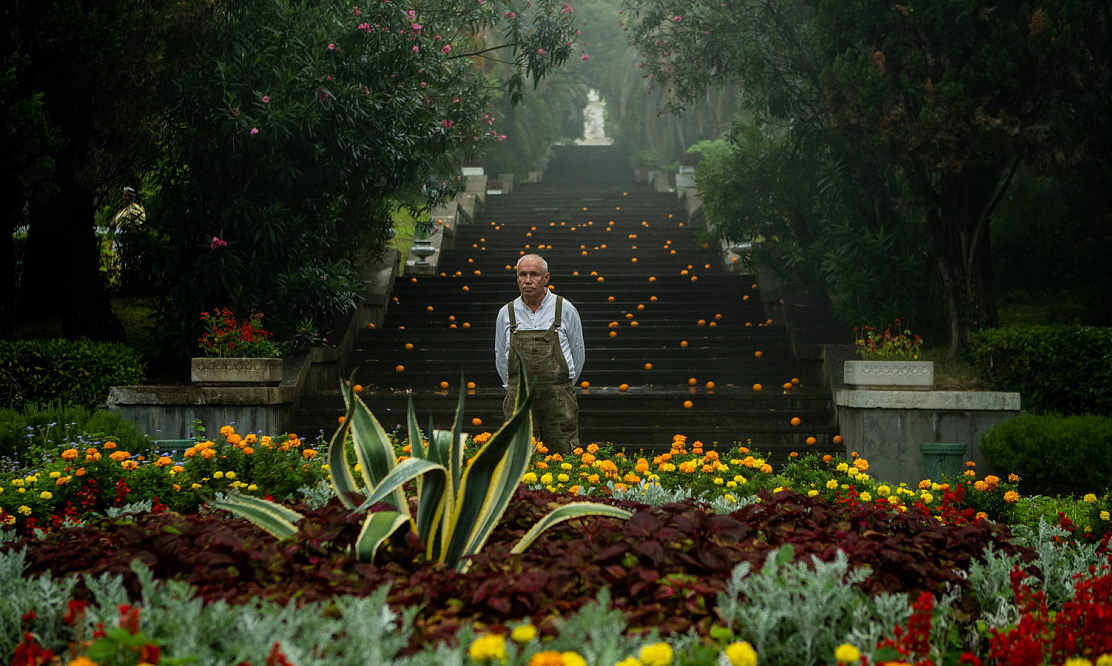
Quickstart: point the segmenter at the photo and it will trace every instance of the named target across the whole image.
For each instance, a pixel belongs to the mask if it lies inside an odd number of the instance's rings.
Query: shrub
[[[972,337],[971,351],[975,361],[993,389],[1021,392],[1025,409],[1034,412],[1058,412],[1068,414],[1112,414],[1112,328],[1058,325],[1046,325],[980,331]]]
[[[144,367],[139,354],[126,345],[78,340],[38,340],[0,341],[0,394],[0,403],[15,408],[56,401],[63,405],[83,406],[92,408],[104,402],[110,386],[142,383],[144,379]]]
[[[1076,494],[1101,491],[1108,487],[1112,474],[1112,449],[1107,445],[1112,439],[1112,418],[1093,416],[1031,415],[1027,414],[993,427],[982,439],[981,449],[990,464],[999,469],[1009,469],[1020,476],[1025,493],[1042,492],[1065,492]]]
[[[7,458],[25,465],[37,462],[38,451],[52,448],[62,442],[82,436],[87,440],[103,439],[116,441],[123,449],[138,451],[146,449],[148,445],[146,438],[135,425],[113,412],[93,410],[83,406],[68,406],[55,403],[44,406],[33,406],[23,410],[0,409],[0,458]]]

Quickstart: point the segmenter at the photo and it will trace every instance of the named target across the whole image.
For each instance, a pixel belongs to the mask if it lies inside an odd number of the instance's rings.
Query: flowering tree
[[[356,5],[316,0],[247,0],[213,5],[174,82],[162,128],[167,158],[158,172],[159,194],[147,214],[159,246],[151,253],[153,277],[169,297],[161,302],[159,333],[181,354],[196,337],[196,313],[214,304],[228,305],[239,313],[262,309],[280,332],[308,313],[325,320],[351,307],[355,293],[352,262],[358,250],[381,248],[386,239],[395,206],[404,205],[417,211],[451,197],[457,184],[456,165],[504,138],[492,102],[504,93],[520,101],[528,82],[537,80],[565,61],[574,49],[573,11],[567,3],[497,0],[419,4],[380,2]],[[482,67],[489,58],[499,60],[500,80]]]
[[[996,324],[988,222],[1023,161],[1047,161],[1062,150],[1059,107],[1084,101],[1079,73],[1092,70],[1095,48],[1073,36],[1095,34],[1082,28],[1107,12],[1097,0],[1060,0],[1041,8],[1023,3],[1005,7],[987,2],[935,1],[924,7],[876,2],[846,3],[835,0],[794,0],[772,3],[756,0],[708,4],[693,0],[626,0],[634,15],[633,40],[642,49],[651,82],[668,92],[673,107],[681,107],[710,87],[732,82],[742,86],[744,100],[759,121],[783,126],[790,148],[798,148],[817,132],[834,131],[856,151],[892,173],[908,194],[892,203],[916,211],[916,221],[929,233],[948,315],[951,350],[963,348],[972,329]]]

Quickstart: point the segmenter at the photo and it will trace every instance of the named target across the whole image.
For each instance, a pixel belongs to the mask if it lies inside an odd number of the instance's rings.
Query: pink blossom
[[[408,19],[412,21],[415,19],[416,15],[416,11],[411,9],[406,11],[406,15]]]
[[[545,52],[543,48],[541,48],[537,50],[537,53],[540,55],[544,55]]]
[[[351,15],[356,16],[361,16],[362,13],[359,7],[355,6],[353,6],[351,13]]]
[[[328,50],[332,51],[335,50],[335,44],[333,43],[329,43],[328,48]]]
[[[419,46],[415,45],[411,48],[414,53],[418,53],[419,51]]]
[[[418,33],[422,30],[422,25],[418,23],[415,22],[411,24],[411,31]]]
[[[507,11],[502,17],[508,20],[512,20],[516,18],[516,14],[515,13],[511,11]]]
[[[238,116],[240,115],[240,111],[239,107],[235,107],[233,110],[233,112],[234,116]]]
[[[578,30],[577,29],[576,34],[577,36],[581,36],[582,35],[582,31]]]
[[[326,82],[331,82],[333,79],[334,78],[330,75],[326,76]]]
[[[262,102],[265,103],[269,103],[270,99],[269,96],[265,95],[262,98]]]
[[[218,248],[227,246],[227,242],[223,240],[218,237],[214,236],[210,244],[210,249],[214,250]]]
[[[420,83],[420,88],[424,89],[427,85],[427,83],[423,81],[421,82]]]
[[[250,134],[253,136],[257,135],[259,132],[258,127],[254,127],[250,130]]]
[[[582,61],[586,61],[590,59],[589,58],[588,54],[583,54],[579,57]]]
[[[454,124],[453,120],[448,119],[444,119],[443,121],[442,119],[442,126],[446,129],[451,129]]]
[[[567,13],[573,13],[573,9],[569,3],[565,2],[562,9],[561,10],[560,14]]]
[[[673,17],[674,22],[679,23],[682,21],[682,17],[677,15]]]
[[[443,54],[447,54],[451,52],[452,48],[450,44],[446,44],[441,50]]]
[[[506,135],[502,134],[504,135],[500,135],[498,138],[499,141],[503,141],[506,139]]]
[[[441,35],[436,35],[434,39],[434,41],[441,41],[442,39]]]

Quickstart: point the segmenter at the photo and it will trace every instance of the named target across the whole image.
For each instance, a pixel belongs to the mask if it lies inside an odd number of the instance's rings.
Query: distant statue
[[[605,132],[605,112],[606,102],[602,101],[598,91],[591,88],[588,92],[588,103],[584,110],[584,135],[582,139],[577,139],[576,143],[582,145],[612,145],[612,139],[607,138]]]

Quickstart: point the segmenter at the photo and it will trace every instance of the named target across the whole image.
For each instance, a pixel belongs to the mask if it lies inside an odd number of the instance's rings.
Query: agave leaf
[[[305,516],[274,502],[248,495],[232,494],[227,501],[207,500],[208,504],[213,507],[231,512],[253,523],[279,540],[291,537],[299,531],[294,523],[299,521]]]
[[[516,414],[498,430],[476,455],[464,473],[453,509],[446,522],[448,547],[441,553],[441,559],[451,565],[459,567],[463,557],[479,551],[502,516],[529,464],[532,452],[532,418],[530,408],[534,393],[531,386],[525,392],[525,398],[515,401]]]
[[[573,502],[557,508],[551,511],[534,524],[512,549],[510,553],[520,553],[530,546],[535,539],[548,529],[557,524],[571,519],[588,516],[603,516],[627,519],[631,517],[632,513],[624,509],[600,503],[584,502]]]
[[[464,455],[464,443],[461,436],[464,411],[465,385],[463,372],[461,368],[460,390],[457,407],[451,431],[451,460],[455,463],[449,466],[453,492],[458,492],[460,484]]]
[[[440,492],[441,500],[433,511],[435,515],[430,519],[432,530],[427,534],[421,534],[426,540],[427,548],[426,557],[431,561],[442,561],[441,556],[447,546],[447,540],[450,536],[451,532],[444,523],[444,516],[453,515],[456,499],[454,488],[447,487],[451,477],[445,474],[444,487]],[[449,468],[454,464],[459,465],[458,461],[454,463],[452,457],[451,433],[434,429],[430,438],[430,446],[429,453],[430,459],[435,460]],[[419,505],[423,505],[425,500],[419,500]]]
[[[443,478],[447,471],[442,465],[429,460],[414,458],[410,458],[400,463],[384,477],[368,498],[355,511],[364,511],[373,504],[382,500],[391,495],[407,481],[434,472],[441,472],[437,475]]]
[[[328,468],[333,487],[342,504],[349,509],[353,509],[358,505],[350,498],[353,496],[362,498],[361,488],[355,480],[347,461],[344,444],[347,438],[351,425],[355,404],[351,397],[353,392],[352,383],[354,372],[347,383],[341,382],[341,392],[345,397],[346,409],[344,422],[337,429],[330,440],[327,461]]]
[[[418,458],[428,458],[423,436],[417,422],[413,405],[413,398],[411,392],[408,397],[407,415],[408,437],[412,456]]]
[[[400,527],[409,520],[408,515],[395,511],[382,511],[369,514],[356,541],[354,550],[358,561],[364,562],[371,561],[381,544]]]
[[[355,454],[366,486],[373,491],[386,476],[395,467],[396,461],[393,444],[378,421],[360,397],[349,390],[345,394],[345,399],[350,399],[354,407],[351,419],[351,435]],[[408,504],[402,490],[398,486],[388,500],[399,512],[409,515]]]

